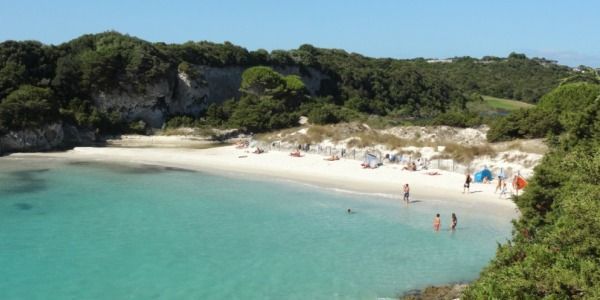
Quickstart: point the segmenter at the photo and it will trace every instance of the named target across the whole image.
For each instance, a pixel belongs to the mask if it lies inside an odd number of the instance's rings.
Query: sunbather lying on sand
[[[437,171],[429,171],[431,172],[427,172],[424,174],[431,175],[443,175]]]
[[[299,150],[297,149],[293,150],[290,154],[290,156],[297,157],[302,157],[302,156]]]
[[[336,155],[332,155],[332,156],[325,158],[324,159],[324,160],[331,161],[339,160],[340,158]]]
[[[414,162],[410,163],[407,164],[407,165],[403,167],[403,170],[416,171],[417,169],[416,163]]]
[[[249,144],[249,142],[247,141],[240,141],[236,143],[236,148],[239,149],[247,148]]]

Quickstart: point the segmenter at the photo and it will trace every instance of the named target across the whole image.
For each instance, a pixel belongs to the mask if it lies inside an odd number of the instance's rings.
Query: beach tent
[[[474,175],[474,182],[475,182],[479,183],[484,181],[484,177],[485,179],[487,176],[488,181],[491,181],[493,179],[491,171],[486,167],[483,168],[483,169],[478,172],[477,171]]]
[[[376,168],[378,167],[380,163],[378,157],[373,154],[367,153],[365,156],[364,164],[368,166],[370,168]]]

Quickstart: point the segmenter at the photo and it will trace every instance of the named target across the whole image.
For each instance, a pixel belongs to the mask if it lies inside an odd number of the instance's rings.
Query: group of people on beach
[[[497,181],[494,193],[498,193],[500,190],[499,198],[505,197],[509,196],[509,192],[506,177],[499,175]],[[463,193],[470,193],[470,185],[473,181],[471,175],[467,173],[463,187]],[[519,188],[517,185],[519,177],[518,175],[515,175],[512,185],[512,190],[518,190]],[[487,184],[491,183],[488,177],[484,177],[483,184]]]
[[[434,231],[438,232],[440,230],[441,224],[440,214],[438,213],[437,213],[434,219],[433,224]],[[450,230],[453,231],[456,229],[457,223],[457,217],[455,213],[452,213],[451,217],[451,221]]]

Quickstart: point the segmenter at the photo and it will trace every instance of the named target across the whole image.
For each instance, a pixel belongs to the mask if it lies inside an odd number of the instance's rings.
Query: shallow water
[[[441,201],[422,201],[406,206],[398,201],[379,197],[347,194],[289,182],[208,174],[154,166],[114,165],[84,162],[74,163],[36,159],[17,160],[0,158],[0,299],[363,299],[398,296],[409,290],[433,284],[473,280],[494,254],[498,242],[504,242],[510,235],[511,225],[507,217],[491,217],[492,213],[462,207]],[[442,213],[442,227],[446,228],[452,211],[458,213],[459,223],[457,232],[445,230],[435,234],[431,228],[433,214]],[[347,215],[346,208],[351,208],[355,213]]]

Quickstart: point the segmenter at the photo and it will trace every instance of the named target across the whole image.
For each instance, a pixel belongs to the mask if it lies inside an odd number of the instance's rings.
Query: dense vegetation
[[[538,58],[529,59],[523,54],[512,53],[506,58],[493,57],[489,56],[479,59],[468,57],[461,57],[452,59],[452,63],[428,63],[424,60],[415,60],[414,63],[419,66],[420,71],[437,73],[453,85],[466,92],[474,92],[484,95],[520,100],[533,103],[537,102],[542,96],[557,86],[561,80],[571,75],[570,69],[547,60]]]
[[[595,101],[600,92],[600,85],[581,82],[565,84],[544,96],[540,102],[536,107],[527,109],[521,109],[503,118],[499,118],[491,123],[488,135],[488,140],[493,142],[498,141],[508,140],[516,138],[542,138],[548,136],[558,135],[565,130],[565,120],[569,118],[573,113],[583,110]]]
[[[545,129],[554,134],[550,140],[551,150],[536,169],[525,194],[514,199],[523,217],[514,223],[513,239],[510,243],[499,247],[496,258],[482,273],[481,278],[471,285],[464,299],[600,299],[600,85],[580,83],[563,85],[544,97],[538,110],[531,114],[523,113],[504,121],[509,126],[516,128],[525,128],[522,123],[547,118],[552,119],[552,127]]]
[[[335,49],[322,49],[307,45],[288,51],[276,50],[269,52],[262,50],[250,51],[230,43],[190,42],[179,44],[152,43],[114,32],[86,35],[57,46],[52,46],[30,41],[21,42],[7,41],[0,44],[0,111],[3,117],[0,130],[34,127],[59,120],[90,129],[98,129],[103,132],[119,132],[132,127],[124,124],[119,112],[98,110],[91,101],[91,94],[100,90],[117,89],[130,93],[140,92],[149,83],[174,77],[178,70],[194,75],[193,65],[250,67],[257,66],[271,67],[296,66],[304,76],[311,68],[327,75],[328,79],[321,82],[321,89],[312,95],[306,92],[297,77],[273,76],[275,90],[258,93],[242,86],[242,97],[209,107],[199,116],[195,116],[192,122],[199,125],[228,127],[241,126],[249,130],[268,130],[293,125],[299,115],[308,115],[314,123],[330,123],[375,117],[394,122],[428,120],[440,124],[466,126],[483,122],[477,112],[469,113],[466,108],[469,102],[483,101],[478,93],[520,99],[535,102],[541,94],[558,84],[560,80],[570,74],[569,69],[538,59],[528,59],[522,55],[512,54],[507,58],[487,58],[480,60],[469,58],[460,58],[451,63],[429,63],[422,59],[409,60],[375,59]],[[44,113],[29,114],[23,121],[17,112],[25,109]],[[48,94],[41,97],[33,87],[47,90]],[[183,120],[185,116],[169,116],[177,118],[171,125]]]

